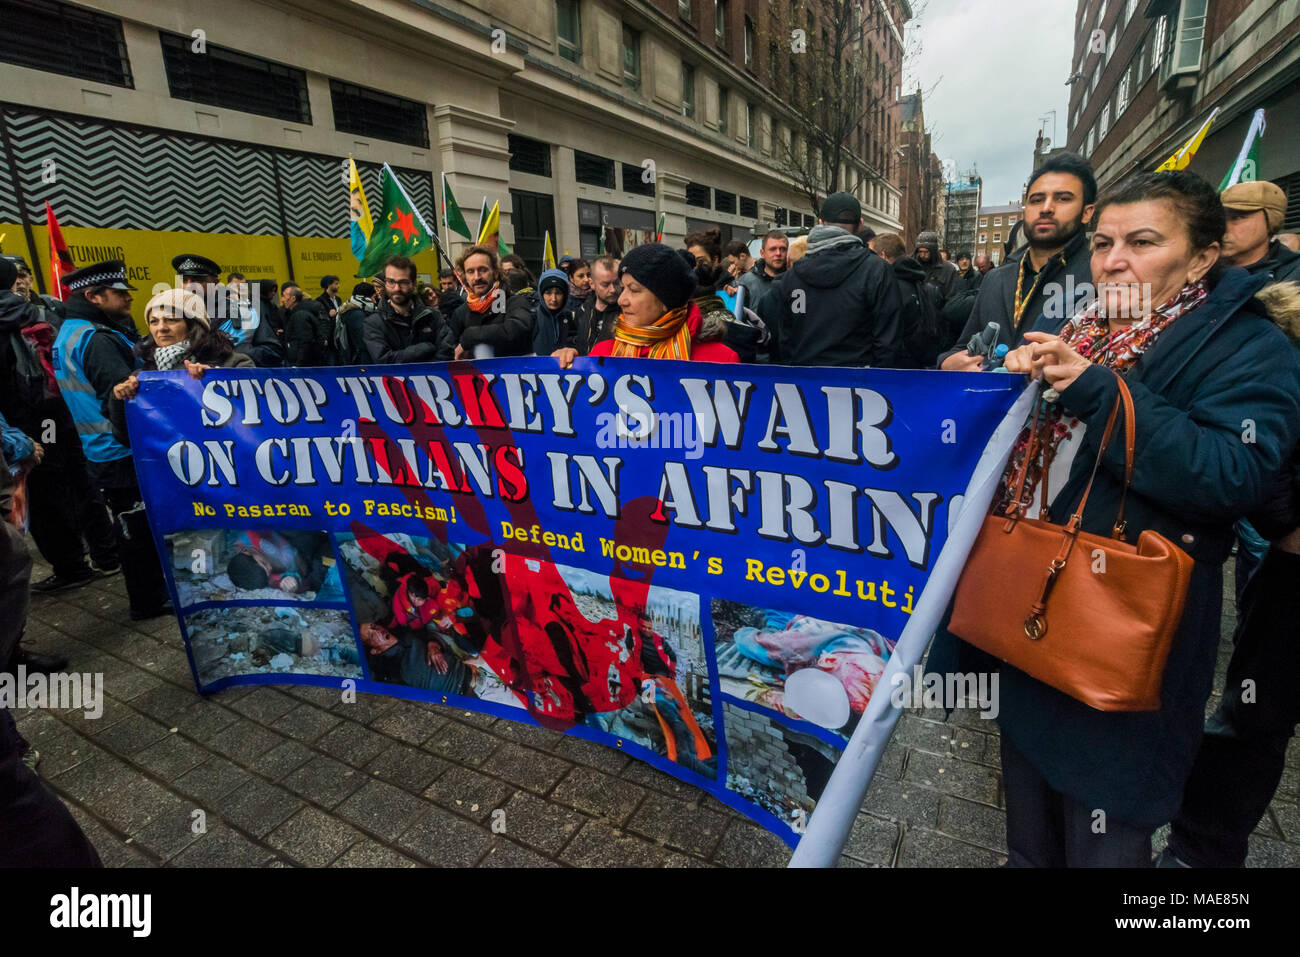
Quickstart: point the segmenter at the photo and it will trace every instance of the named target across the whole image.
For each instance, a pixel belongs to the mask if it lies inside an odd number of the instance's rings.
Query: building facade
[[[1300,116],[1300,0],[1080,0],[1077,8],[1068,147],[1091,160],[1102,187],[1133,172],[1153,169],[1180,147],[1218,106],[1220,112],[1188,168],[1217,185],[1236,159],[1256,108],[1266,109],[1268,127],[1261,144],[1257,178],[1278,183],[1289,195],[1287,225],[1291,230],[1300,226],[1300,125],[1293,121]]]
[[[474,229],[481,203],[500,203],[502,239],[535,264],[548,231],[558,251],[590,256],[655,238],[662,217],[664,241],[677,244],[692,229],[718,224],[726,238],[746,238],[776,225],[813,223],[808,200],[775,165],[776,146],[798,126],[798,115],[781,98],[782,80],[800,65],[787,48],[759,41],[785,28],[763,0],[338,0],[327,5],[296,0],[229,0],[215,13],[199,0],[93,0],[80,6],[48,0],[0,0],[0,18],[23,42],[5,46],[0,67],[0,229],[6,250],[45,264],[44,204],[51,201],[80,265],[106,250],[118,252],[151,280],[169,280],[167,261],[178,251],[199,252],[252,278],[294,278],[309,287],[327,272],[346,276],[356,266],[347,246],[346,157],[355,157],[375,213],[378,165],[389,162],[432,229],[439,228],[443,174]],[[912,11],[902,0],[860,0],[863,49],[874,70],[873,101],[844,164],[880,170],[895,153],[902,30]],[[898,170],[862,183],[864,217],[877,231],[899,230]],[[817,52],[817,3],[801,5],[808,55]],[[445,235],[453,258],[467,243]]]
[[[943,201],[943,228],[941,232],[941,246],[949,251],[950,258],[955,259],[959,252],[973,250],[977,237],[977,223],[982,195],[982,180],[974,169],[958,173],[950,182],[945,183]]]
[[[1000,206],[980,206],[978,213],[976,240],[969,250],[973,257],[983,254],[989,257],[994,266],[1000,265],[1005,257],[1005,245],[1010,238],[1012,229],[1023,217],[1023,206],[1019,203]]]
[[[932,149],[931,134],[925,130],[922,96],[919,90],[915,93],[903,96],[899,104],[900,133],[898,150],[900,174],[899,186],[900,192],[902,234],[906,245],[913,246],[920,232],[940,229],[939,217],[944,188],[942,164]]]

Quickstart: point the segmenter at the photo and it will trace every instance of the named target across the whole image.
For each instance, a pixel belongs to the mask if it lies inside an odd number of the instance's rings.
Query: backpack
[[[43,321],[31,324],[18,331],[9,332],[11,351],[14,357],[13,379],[15,392],[25,406],[35,408],[45,401],[60,395],[52,359],[53,332],[47,321]]]

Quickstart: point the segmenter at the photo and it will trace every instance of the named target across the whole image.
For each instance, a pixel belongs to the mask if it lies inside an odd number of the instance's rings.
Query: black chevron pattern
[[[4,115],[29,218],[43,222],[43,203],[50,201],[65,226],[256,234],[279,234],[271,152],[242,144],[202,140],[181,135],[156,133],[91,120],[9,110]]]
[[[13,223],[20,223],[22,220],[18,202],[12,187],[11,169],[8,157],[4,152],[0,150],[0,222]],[[16,243],[22,241],[16,237],[9,237],[10,243]]]
[[[291,236],[347,236],[346,164],[342,158],[284,152],[256,146],[136,129],[84,118],[51,115],[18,109],[6,109],[0,119],[5,125],[14,157],[0,155],[0,221],[20,222],[24,216],[12,189],[8,163],[15,162],[29,222],[44,222],[44,202],[53,204],[62,226],[267,235],[280,235],[280,215],[275,186],[278,172],[286,227]],[[399,168],[397,177],[431,228],[436,229],[437,209],[431,174]],[[374,215],[380,203],[378,164],[357,163]]]

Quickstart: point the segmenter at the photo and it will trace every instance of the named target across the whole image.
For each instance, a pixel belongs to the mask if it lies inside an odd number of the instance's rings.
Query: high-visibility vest
[[[62,324],[52,350],[53,364],[60,391],[74,421],[87,459],[98,463],[109,462],[130,456],[131,450],[114,437],[111,423],[104,415],[98,395],[90,384],[84,368],[84,354],[91,337],[96,332],[107,331],[117,335],[129,349],[134,348],[131,340],[123,333],[98,327],[87,320],[69,317]]]

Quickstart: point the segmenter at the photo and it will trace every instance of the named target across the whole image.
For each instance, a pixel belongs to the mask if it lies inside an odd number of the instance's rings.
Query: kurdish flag
[[[557,268],[557,263],[550,235],[548,230],[545,234],[545,242],[543,254],[543,269],[549,269]]]
[[[381,170],[380,181],[382,200],[382,214],[366,246],[356,276],[369,277],[378,273],[387,259],[394,256],[412,256],[435,247],[435,241],[424,220],[386,162]]]
[[[353,254],[359,261],[363,258],[366,246],[373,232],[373,222],[358,171],[353,158],[348,157],[349,175],[349,199],[350,245]]]
[[[1259,142],[1266,130],[1265,113],[1264,109],[1256,109],[1245,139],[1234,165],[1230,168],[1219,186],[1221,192],[1240,182],[1252,182],[1258,180]]]
[[[455,200],[445,173],[442,175],[443,197],[443,218],[444,224],[448,231],[456,233],[468,241],[472,241],[473,237],[461,210]]]
[[[483,220],[476,245],[485,245],[490,247],[495,244],[499,256],[503,257],[510,254],[510,249],[500,237],[500,219],[499,202],[494,202],[491,210],[487,212]]]
[[[666,222],[666,216],[662,211],[657,222],[656,242],[662,242],[662,239]]]
[[[1157,167],[1155,171],[1178,171],[1186,168],[1207,134],[1210,127],[1221,110],[1217,106],[1204,123],[1182,147]]]

